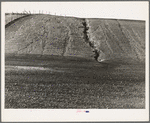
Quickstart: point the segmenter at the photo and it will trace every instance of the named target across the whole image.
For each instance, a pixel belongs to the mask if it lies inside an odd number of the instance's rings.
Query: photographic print
[[[127,109],[146,109],[146,28],[146,18],[122,18],[110,16],[107,16],[107,11],[103,6],[103,10],[98,8],[104,3],[99,2],[99,7],[94,3],[90,5],[86,2],[75,2],[76,8],[77,8],[73,16],[69,12],[70,8],[69,5],[73,5],[73,3],[66,3],[69,9],[65,8],[65,2],[59,2],[54,4],[53,2],[26,2],[22,8],[23,2],[3,2],[5,11],[3,12],[4,34],[4,69],[4,109],[8,110],[11,109],[15,110],[20,109],[36,109],[40,110],[44,109],[58,110],[65,110],[74,109],[76,113],[90,114],[92,110]],[[94,9],[94,4],[96,9],[91,15],[92,10],[84,11],[87,4]],[[115,4],[104,4],[115,8]],[[122,14],[120,9],[113,9],[118,11],[118,15]],[[110,15],[115,14],[111,11],[109,11]],[[13,5],[9,9],[8,5]],[[124,16],[128,17],[128,13]],[[84,16],[80,16],[81,13]]]

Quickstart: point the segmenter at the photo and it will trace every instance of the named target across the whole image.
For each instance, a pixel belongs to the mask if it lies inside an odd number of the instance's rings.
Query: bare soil
[[[108,20],[104,19],[87,19],[67,17],[60,17],[49,15],[29,15],[16,20],[5,28],[5,108],[62,108],[84,108],[107,109],[105,108],[114,109],[141,109],[145,108],[145,22],[141,21]],[[94,56],[93,49],[99,51],[99,59],[104,59],[104,62],[99,63],[94,60]]]
[[[110,64],[103,63],[99,63],[95,61],[83,58],[72,57],[54,56],[44,56],[44,57],[33,55],[27,55],[25,56],[18,56],[6,57],[5,76],[5,108],[54,108],[84,108],[107,109],[105,108],[114,109],[140,109],[145,108],[145,74],[144,65],[138,64],[122,64],[108,63]],[[42,67],[52,69],[50,70],[42,70],[18,68],[14,66]]]

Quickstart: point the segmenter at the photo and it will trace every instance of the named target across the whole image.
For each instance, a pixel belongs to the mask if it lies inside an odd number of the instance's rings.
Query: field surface
[[[117,20],[95,19],[87,19],[46,15],[30,15],[19,19],[6,26],[5,31],[5,108],[51,108],[74,108],[83,109],[87,108],[104,109],[131,109],[129,108],[140,109],[145,108],[145,22],[141,21]],[[94,59],[96,50],[99,53],[98,60],[104,62],[98,62]]]
[[[6,58],[5,77],[5,108],[84,108],[98,108],[102,109],[109,108],[115,108],[119,109],[124,108],[124,109],[133,108],[145,108],[145,90],[144,65],[138,64],[129,64],[131,65],[115,63],[110,64],[98,63],[92,60],[85,59],[79,58],[51,56],[45,57],[21,56],[17,57],[13,56],[13,57]]]

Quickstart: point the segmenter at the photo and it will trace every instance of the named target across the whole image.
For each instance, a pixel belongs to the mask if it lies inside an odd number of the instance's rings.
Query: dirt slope
[[[59,17],[48,15],[30,15],[15,21],[6,27],[5,46],[6,55],[5,60],[5,108],[50,108],[67,109],[65,108],[87,109],[91,108],[100,109],[144,109],[145,107],[145,65],[140,63],[145,59],[145,23],[141,21],[105,20],[107,19],[87,19],[63,17]],[[104,60],[106,61],[99,63],[93,60],[95,54],[99,61]],[[128,62],[132,63],[134,64],[125,64]],[[138,63],[135,61],[141,61]]]
[[[114,20],[104,19],[86,19],[57,16],[47,15],[30,15],[30,16],[22,18],[16,21],[6,28],[5,35],[5,50],[6,54],[12,53],[17,54],[30,54],[51,55],[72,56],[83,57],[91,59],[95,59],[94,58],[93,48],[99,55],[98,60],[99,61],[103,60],[108,61],[116,60],[115,61],[121,60],[126,61],[133,61],[133,62],[137,61],[144,62],[145,60],[145,21]],[[93,46],[89,45],[89,41]]]
[[[73,57],[65,56],[67,57],[59,56],[49,56],[47,57],[43,56],[37,59],[36,55],[29,55],[32,57],[27,57],[18,55],[20,56],[11,56],[6,58],[5,77],[5,108],[15,108],[13,109],[21,108],[56,109],[61,109],[71,108],[80,109],[118,109],[145,109],[145,73],[144,66],[140,64],[136,65],[123,65],[111,68],[111,66],[107,68],[101,63],[91,60],[88,61],[86,58]]]
[[[5,37],[6,42],[5,47],[5,51],[6,53],[25,54],[34,54],[49,55],[74,56],[93,58],[93,55],[92,48],[85,42],[83,30],[84,30],[84,26],[82,24],[83,19],[72,18],[58,17],[47,15],[32,15],[21,19],[17,21],[7,28],[6,29],[6,39]]]
[[[145,22],[143,21],[133,21],[125,20],[127,21],[119,20],[113,20],[93,19],[86,19],[87,25],[89,28],[88,33],[89,41],[93,44],[95,49],[99,52],[99,57],[98,59],[99,61],[104,60],[116,60],[116,59],[129,61],[139,61],[144,62],[145,58]]]

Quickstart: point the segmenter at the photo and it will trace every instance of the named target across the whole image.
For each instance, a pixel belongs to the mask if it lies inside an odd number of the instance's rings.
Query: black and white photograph
[[[1,43],[1,56],[2,62],[1,66],[2,80],[2,117],[3,121],[106,121],[110,120],[115,121],[123,121],[133,120],[149,121],[149,116],[148,112],[149,108],[149,65],[149,34],[148,25],[149,3],[140,1],[113,2],[78,2],[73,2],[69,1],[63,2],[59,1],[55,2],[23,2],[2,2],[1,23],[2,38]]]

